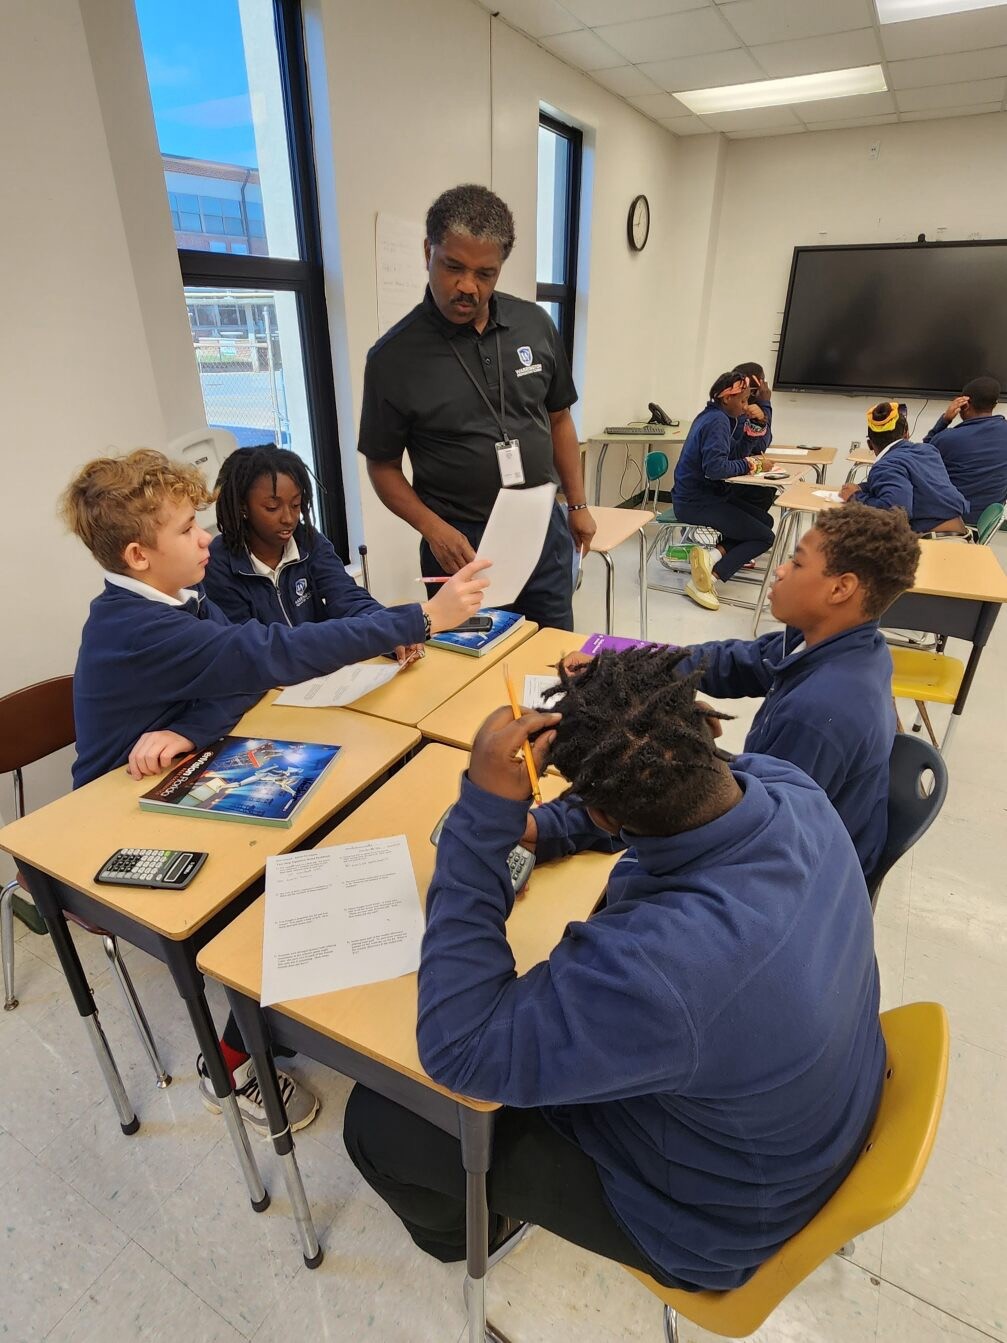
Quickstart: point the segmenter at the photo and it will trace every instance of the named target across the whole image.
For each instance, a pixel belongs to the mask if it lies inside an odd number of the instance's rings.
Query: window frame
[[[558,304],[560,319],[558,328],[568,359],[572,365],[576,309],[576,298],[583,142],[581,130],[540,109],[538,125],[568,141],[570,157],[566,196],[562,206],[566,264],[562,283],[536,283],[536,301],[546,301]]]
[[[226,252],[177,249],[183,286],[210,288],[266,288],[291,292],[295,295],[301,338],[308,415],[319,487],[315,494],[318,526],[332,542],[337,552],[349,563],[345,494],[341,470],[334,379],[326,304],[306,64],[300,0],[273,0],[274,23],[289,156],[296,233],[300,260]]]

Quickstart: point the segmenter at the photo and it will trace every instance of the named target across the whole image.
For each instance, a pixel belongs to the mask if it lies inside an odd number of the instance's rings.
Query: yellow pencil
[[[531,785],[533,798],[538,805],[542,802],[539,779],[534,760],[530,743],[526,740],[523,747],[525,761]],[[521,711],[507,664],[503,665],[504,680],[515,721],[521,718]]]

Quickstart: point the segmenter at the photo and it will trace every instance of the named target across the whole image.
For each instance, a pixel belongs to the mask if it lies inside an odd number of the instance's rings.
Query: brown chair
[[[30,765],[75,742],[71,676],[62,676],[38,683],[0,698],[0,772],[13,775],[16,819],[25,815],[23,770]],[[17,891],[27,888],[20,872],[0,890],[0,951],[2,955],[4,986],[4,1011],[14,1010],[19,1004],[14,992],[14,952],[13,919],[15,912],[36,933],[45,934],[45,927],[33,904]],[[64,917],[102,939],[103,946],[141,1040],[153,1066],[158,1087],[166,1087],[171,1081],[161,1062],[145,1016],[114,936],[68,913]]]

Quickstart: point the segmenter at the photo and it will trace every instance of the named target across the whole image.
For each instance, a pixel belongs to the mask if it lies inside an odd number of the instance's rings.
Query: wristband
[[[584,510],[588,508],[588,503],[578,503],[580,504],[567,505],[567,511],[572,513],[572,512]]]
[[[429,641],[432,636],[432,624],[431,619],[428,613],[422,612],[424,624],[424,642]]]

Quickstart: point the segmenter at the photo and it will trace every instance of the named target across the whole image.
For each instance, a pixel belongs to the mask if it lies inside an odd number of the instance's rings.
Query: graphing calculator
[[[519,892],[526,884],[536,863],[535,855],[519,844],[513,848],[508,856],[508,864],[512,885],[515,892]],[[451,808],[449,807],[441,817],[430,836],[431,842],[436,846]]]
[[[181,890],[188,886],[205,862],[208,855],[204,852],[138,848],[121,848],[108,858],[94,878],[96,883],[169,890]]]

